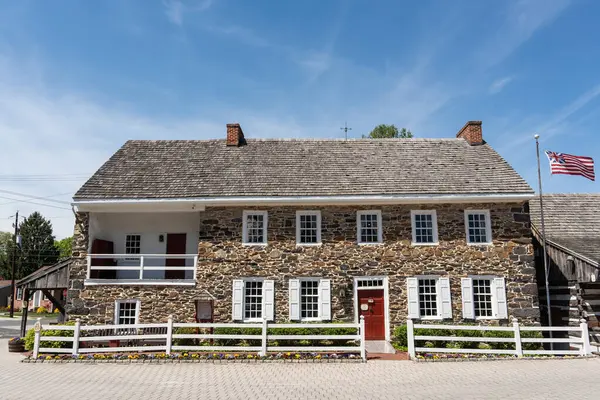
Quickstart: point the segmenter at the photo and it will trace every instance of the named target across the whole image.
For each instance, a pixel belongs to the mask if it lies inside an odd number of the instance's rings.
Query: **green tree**
[[[60,259],[69,258],[72,254],[72,245],[73,237],[71,236],[58,241],[55,241],[55,246],[59,251],[59,253]]]
[[[413,133],[405,128],[399,129],[394,125],[380,124],[373,129],[366,137],[375,139],[382,138],[413,138]]]
[[[59,258],[59,251],[55,246],[55,240],[51,223],[47,220],[38,212],[34,212],[21,223],[19,227],[19,231],[21,236],[21,248],[19,252],[18,275],[19,279],[30,274],[45,265],[50,265],[56,263]]]
[[[6,232],[0,232],[0,278],[7,279],[11,279],[11,273],[12,275],[11,266],[11,259],[13,243],[13,234]]]

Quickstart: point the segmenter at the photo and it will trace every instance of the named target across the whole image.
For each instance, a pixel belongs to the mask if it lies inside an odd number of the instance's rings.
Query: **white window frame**
[[[20,287],[16,289],[16,296],[15,300],[22,300],[23,294],[23,288]]]
[[[298,210],[296,213],[296,246],[318,246],[322,244],[321,237],[321,228],[322,226],[321,211],[317,210]],[[302,243],[301,240],[301,234],[300,236],[301,231],[300,220],[301,216],[306,216],[304,215],[317,216],[317,243]]]
[[[418,284],[417,288],[418,290],[417,294],[418,298],[417,299],[419,303],[419,320],[442,320],[442,297],[440,283],[440,276],[424,275],[416,276]],[[420,304],[420,280],[423,279],[435,280],[436,298],[436,306],[437,314],[435,315],[427,316],[422,314]]]
[[[383,239],[382,218],[381,210],[358,210],[356,216],[357,240],[357,245],[378,245],[383,243]],[[377,217],[377,226],[378,230],[377,232],[378,242],[361,242],[361,215],[373,215],[374,213]]]
[[[439,245],[438,235],[437,214],[436,210],[411,210],[411,215],[412,237],[412,246],[434,246]],[[425,242],[427,243],[416,242],[416,215],[432,215],[432,234],[433,242]]]
[[[248,246],[266,246],[268,242],[267,236],[268,228],[268,211],[252,210],[244,210],[243,213],[242,239],[243,245]],[[263,242],[248,242],[248,236],[247,217],[253,215],[261,215],[263,218]]]
[[[121,304],[131,303],[135,303],[136,307],[135,308],[135,324],[139,323],[140,310],[141,306],[141,301],[138,299],[123,299],[119,300],[115,300],[114,311],[114,324],[125,327],[129,325],[123,324],[119,324],[119,312]]]
[[[508,305],[506,293],[506,278],[501,276],[489,275],[469,275],[467,278],[471,279],[471,292],[472,298],[471,298],[473,313],[473,320],[500,320],[508,318]],[[473,280],[482,280],[484,279],[490,281],[490,289],[492,308],[492,316],[475,316],[475,310],[474,289]],[[497,289],[495,279],[504,279],[504,295],[507,308],[507,314],[506,318],[498,316],[499,312],[499,302],[497,293]]]
[[[244,285],[243,289],[242,298],[242,322],[262,322],[265,315],[265,287],[264,278],[243,278]],[[261,303],[261,317],[253,318],[246,318],[245,308],[246,302],[246,285],[250,282],[262,282]]]
[[[491,245],[493,241],[492,237],[491,216],[489,210],[476,210],[468,209],[464,211],[464,217],[466,240],[467,244],[475,246],[480,245]],[[487,241],[479,243],[475,242],[470,242],[469,227],[468,216],[472,214],[485,214],[486,232],[486,237]]]
[[[322,300],[320,286],[321,288],[321,278],[299,278],[299,307],[299,311],[300,321],[323,321],[322,314],[322,308],[321,304]],[[310,317],[302,318],[302,292],[301,294],[302,288],[302,282],[317,282],[317,288],[318,300],[317,298],[318,306],[318,317]]]
[[[140,257],[142,253],[142,239],[143,235],[140,233],[125,233],[123,253],[126,254],[130,254],[134,256],[132,257],[128,257],[124,258],[124,261],[133,262],[135,261],[140,262],[141,258]],[[140,252],[138,253],[127,253],[127,248],[128,237],[130,236],[139,236],[139,246]]]
[[[359,316],[358,291],[363,290],[372,290],[383,289],[384,295],[385,336],[385,340],[389,341],[391,340],[390,329],[390,317],[389,294],[389,284],[387,276],[355,276],[353,281],[354,310],[354,322],[359,324]],[[382,280],[383,286],[372,286],[358,287],[358,281],[364,281],[367,280]]]

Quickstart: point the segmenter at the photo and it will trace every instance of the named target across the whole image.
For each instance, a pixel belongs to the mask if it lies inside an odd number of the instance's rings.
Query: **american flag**
[[[592,157],[578,156],[562,153],[558,153],[550,151],[545,151],[550,163],[551,173],[552,174],[580,175],[593,181],[595,180],[594,167],[594,163]]]

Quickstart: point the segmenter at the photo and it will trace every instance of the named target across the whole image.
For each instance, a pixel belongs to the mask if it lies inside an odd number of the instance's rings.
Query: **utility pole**
[[[344,127],[339,128],[342,130],[344,130],[345,134],[345,140],[347,140],[347,132],[350,130],[352,130],[352,128],[350,128],[347,126],[347,122],[346,121]]]
[[[14,318],[15,294],[15,284],[16,262],[17,242],[19,213],[18,209],[15,216],[14,231],[13,247],[12,264],[11,289],[11,299],[10,314],[10,318]]]

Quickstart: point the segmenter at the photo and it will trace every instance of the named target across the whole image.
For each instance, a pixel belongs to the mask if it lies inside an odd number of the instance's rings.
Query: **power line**
[[[27,200],[11,198],[11,197],[0,196],[0,198],[8,200],[12,200],[16,201],[20,203],[26,203],[38,205],[46,207],[57,208],[55,209],[71,210],[71,208],[61,207],[47,204],[39,203]]]
[[[43,196],[43,198],[52,198],[67,195],[69,195],[73,192],[65,192],[67,193],[63,193],[55,194],[47,196]],[[16,201],[12,201],[8,202],[0,203],[0,206],[16,203],[18,202],[18,200]]]
[[[70,202],[58,200],[50,199],[46,197],[44,197],[34,196],[22,193],[4,190],[0,190],[1,193],[5,193],[29,198],[33,199],[62,204],[69,204],[70,206]]]

